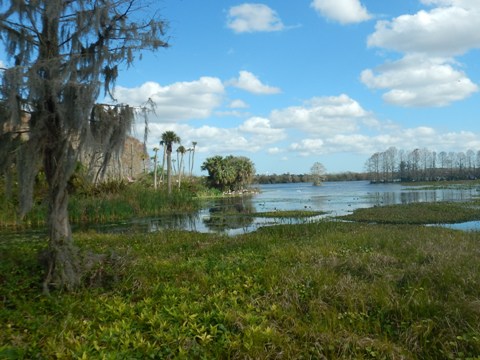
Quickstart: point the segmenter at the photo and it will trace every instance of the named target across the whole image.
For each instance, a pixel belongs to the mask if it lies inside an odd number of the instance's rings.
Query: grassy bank
[[[480,200],[468,202],[447,202],[425,203],[415,203],[367,208],[359,209],[355,210],[352,214],[340,217],[341,219],[359,222],[370,222],[386,224],[429,224],[452,223],[457,223],[469,221],[480,220]]]
[[[168,195],[166,189],[155,190],[142,184],[130,184],[122,182],[112,182],[89,191],[75,193],[70,196],[69,207],[69,213],[70,221],[75,224],[90,223],[104,223],[133,218],[156,216],[160,215],[190,212],[198,210],[199,202],[191,188],[185,186],[181,189],[175,188],[171,195]],[[8,200],[0,195],[0,227],[18,227],[41,226],[45,225],[47,206],[42,197],[38,197],[32,210],[28,213],[23,221],[19,221],[17,214],[17,206],[15,198]]]
[[[212,359],[216,358],[355,359],[480,359],[480,248],[478,234],[411,225],[376,225],[330,222],[269,227],[254,233],[233,237],[183,232],[164,232],[155,234],[121,235],[76,234],[76,240],[84,250],[114,254],[120,261],[114,270],[107,266],[93,270],[89,278],[91,286],[71,294],[55,294],[50,297],[40,296],[36,251],[45,245],[44,241],[30,242],[0,243],[0,321],[3,329],[0,333],[0,358],[22,359],[39,358],[137,359],[142,358]],[[101,288],[93,279],[103,278]]]

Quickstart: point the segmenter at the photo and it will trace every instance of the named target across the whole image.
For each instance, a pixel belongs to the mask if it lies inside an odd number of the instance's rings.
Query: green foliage
[[[252,183],[253,178],[255,174],[255,168],[251,160],[245,157],[237,157],[230,155],[225,157],[219,156],[210,157],[205,160],[201,167],[202,171],[208,171],[208,180],[209,186],[225,191],[233,191],[243,189],[248,185]]]
[[[146,186],[142,183],[129,183],[122,181],[111,181],[99,184],[95,186],[90,185],[86,186],[74,187],[77,182],[77,175],[72,180],[72,195],[69,202],[69,218],[72,223],[104,223],[141,217],[155,216],[163,214],[179,212],[190,212],[196,210],[199,204],[188,184],[180,189],[174,189],[172,194],[168,195],[166,190],[155,190]],[[16,215],[16,206],[14,202],[0,197],[0,227],[24,227],[45,225],[46,213],[46,204],[38,201],[33,208],[21,223]]]
[[[282,218],[305,218],[312,217],[325,214],[325,212],[318,211],[296,210],[290,210],[288,211],[275,211],[255,213],[253,215],[257,217]]]
[[[98,253],[114,253],[130,259],[115,289],[99,287],[80,289],[75,293],[54,293],[50,298],[39,295],[39,275],[35,260],[37,251],[45,246],[44,239],[0,241],[0,324],[0,358],[24,359],[39,358],[91,358],[122,359],[126,358],[189,359],[247,358],[264,359],[272,358],[301,359],[478,359],[480,355],[480,328],[478,300],[480,296],[480,257],[477,234],[411,225],[374,225],[333,222],[321,222],[301,225],[266,227],[255,233],[230,238],[217,235],[170,231],[154,234],[120,235],[77,234],[76,239],[83,249]]]
[[[397,224],[427,224],[454,223],[471,221],[480,219],[480,207],[474,203],[436,202],[438,203],[416,203],[357,209],[353,213],[340,218],[353,221]]]

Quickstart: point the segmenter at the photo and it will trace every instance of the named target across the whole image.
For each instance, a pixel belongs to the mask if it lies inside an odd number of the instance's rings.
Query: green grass
[[[190,191],[175,189],[171,195],[167,194],[166,190],[155,190],[134,184],[123,184],[121,189],[113,191],[99,191],[93,194],[76,194],[69,197],[69,217],[72,224],[92,223],[106,223],[135,218],[155,216],[167,214],[193,212],[198,210],[199,202]],[[41,226],[45,225],[47,208],[44,202],[38,201],[22,222],[18,220],[15,204],[0,197],[0,227],[20,227]]]
[[[326,212],[320,211],[316,211],[294,210],[288,210],[286,211],[276,211],[262,212],[258,212],[250,214],[251,216],[255,217],[278,218],[306,218],[313,217],[326,214]]]
[[[480,220],[480,204],[476,201],[465,203],[447,202],[425,203],[416,203],[357,209],[351,214],[338,217],[345,220],[360,222],[370,222],[388,224],[427,224],[456,223],[469,221]]]
[[[418,188],[419,191],[425,189],[429,190],[436,189],[451,189],[449,188],[458,189],[469,189],[478,188],[480,185],[480,180],[451,180],[447,181],[431,181],[409,182],[402,182],[401,184],[410,188]]]
[[[45,246],[43,240],[0,243],[0,358],[21,359],[41,358],[50,359],[84,358],[89,359],[214,359],[218,358],[247,359],[480,359],[480,248],[478,234],[412,225],[374,225],[336,222],[321,222],[308,224],[266,227],[254,233],[233,237],[176,231],[151,234],[121,235],[78,234],[74,237],[82,249],[105,253],[113,252],[123,260],[121,268],[101,268],[94,271],[119,275],[119,280],[102,286],[80,289],[74,293],[54,293],[50,298],[40,295],[38,268],[35,261],[37,250]]]

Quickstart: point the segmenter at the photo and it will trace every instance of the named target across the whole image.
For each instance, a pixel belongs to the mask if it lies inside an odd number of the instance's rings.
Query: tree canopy
[[[75,168],[78,156],[82,148],[91,144],[98,146],[99,141],[106,145],[104,149],[120,149],[135,114],[131,107],[121,104],[113,106],[95,104],[103,87],[104,94],[111,94],[122,63],[128,66],[133,64],[136,55],[145,50],[155,50],[168,46],[164,38],[164,23],[145,1],[135,0],[78,0],[74,1],[56,0],[0,0],[0,39],[11,62],[0,72],[1,78],[0,99],[4,105],[0,119],[1,139],[0,158],[10,160],[2,162],[5,167],[13,162],[17,165],[21,195],[21,212],[25,213],[31,207],[32,189],[36,174],[43,169],[49,188],[47,197],[50,246],[48,252],[48,268],[44,286],[45,291],[51,285],[68,289],[80,284],[81,268],[72,238],[67,209],[68,199],[67,184]],[[28,136],[21,138],[17,135],[19,130],[27,122]]]
[[[208,175],[207,179],[210,186],[224,191],[227,190],[239,190],[244,188],[252,182],[255,174],[255,167],[252,161],[246,157],[229,155],[225,157],[219,156],[210,157],[205,160],[201,167],[202,171],[208,171]]]

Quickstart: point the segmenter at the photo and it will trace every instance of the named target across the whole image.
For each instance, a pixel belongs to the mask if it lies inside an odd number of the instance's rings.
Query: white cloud
[[[284,150],[283,150],[278,147],[267,148],[267,153],[273,155],[279,154],[284,152]]]
[[[235,32],[238,33],[266,32],[279,31],[285,28],[281,20],[276,12],[266,5],[257,3],[244,3],[230,8],[228,13],[227,26]]]
[[[264,118],[260,117],[253,117],[246,120],[239,128],[240,131],[246,133],[250,134],[256,139],[262,142],[267,143],[271,143],[282,140],[286,137],[285,129],[272,128],[269,119]]]
[[[163,122],[169,122],[181,120],[201,119],[209,117],[216,108],[220,106],[225,92],[223,84],[218,78],[210,77],[202,77],[198,80],[187,82],[178,82],[170,85],[164,86],[154,82],[148,82],[136,88],[125,88],[120,86],[116,87],[114,94],[118,101],[134,105],[140,105],[150,98],[155,102],[158,121]]]
[[[466,8],[479,8],[480,4],[477,0],[420,0],[420,2],[426,5],[447,6],[458,6]]]
[[[480,15],[480,2],[475,0],[475,6],[468,6],[468,2],[473,5],[474,1],[456,1],[426,0],[422,2],[434,5],[451,5],[432,9],[428,11],[422,10],[412,15],[402,15],[390,21],[377,21],[375,32],[368,37],[368,46],[377,47],[403,52],[428,54],[432,56],[450,57],[463,54],[473,48],[480,48],[480,23],[478,19]]]
[[[372,89],[387,89],[382,98],[390,104],[407,107],[418,107],[445,106],[464,99],[478,91],[478,86],[471,81],[461,68],[461,64],[453,58],[476,48],[480,48],[480,0],[420,0],[424,5],[433,6],[429,11],[422,10],[412,15],[403,15],[388,21],[377,21],[375,32],[369,36],[367,43],[372,47],[378,47],[399,52],[405,54],[402,59],[382,65],[374,69],[367,69],[362,72],[361,77],[362,82]]]
[[[0,60],[0,68],[4,68],[7,66],[2,62],[4,61]]]
[[[368,13],[367,9],[363,6],[359,0],[313,0],[311,5],[315,10],[325,17],[343,24],[357,23],[369,20],[372,16]]]
[[[236,109],[244,109],[249,107],[249,105],[242,100],[238,99],[234,99],[236,100],[231,101],[229,105],[229,108]]]
[[[363,71],[361,75],[361,81],[371,89],[390,89],[383,95],[383,99],[391,104],[407,107],[443,106],[464,99],[478,91],[478,87],[461,71],[455,68],[451,61],[438,58],[428,58],[417,55],[409,55],[400,60],[382,65],[373,70],[369,69]]]
[[[234,79],[227,81],[226,85],[233,86],[244,90],[254,94],[276,94],[281,92],[281,89],[263,84],[255,75],[250,72],[246,71],[240,71],[238,79]]]
[[[324,154],[324,141],[321,139],[304,139],[299,142],[292,143],[289,148],[291,151],[296,152],[301,156],[308,156],[312,154]]]
[[[446,133],[439,133],[432,128],[419,126],[421,127],[414,128],[400,129],[393,133],[384,133],[376,135],[367,135],[358,133],[352,134],[339,134],[323,137],[302,139],[301,141],[292,143],[288,148],[289,152],[294,153],[302,157],[324,155],[342,152],[349,153],[362,154],[369,156],[378,151],[383,151],[392,146],[402,150],[410,151],[416,148],[424,147],[434,151],[466,151],[469,149],[478,149],[480,146],[480,139],[476,133],[465,131]]]
[[[256,152],[269,145],[282,140],[287,136],[283,129],[272,128],[268,119],[257,117],[252,117],[239,126],[232,128],[223,128],[214,126],[204,125],[197,128],[185,123],[172,123],[166,122],[149,124],[149,142],[146,148],[151,149],[157,145],[162,133],[168,130],[173,131],[179,135],[184,146],[189,146],[192,141],[196,141],[198,145],[198,152],[208,153],[210,157],[215,154],[223,154],[231,152]],[[143,134],[143,124],[136,124],[136,134]]]
[[[302,106],[295,106],[273,111],[270,116],[271,123],[276,127],[295,128],[299,129],[308,133],[319,133],[327,135],[339,133],[356,131],[358,126],[358,120],[369,118],[369,113],[362,108],[359,103],[344,94],[338,96],[314,98],[308,101]]]

